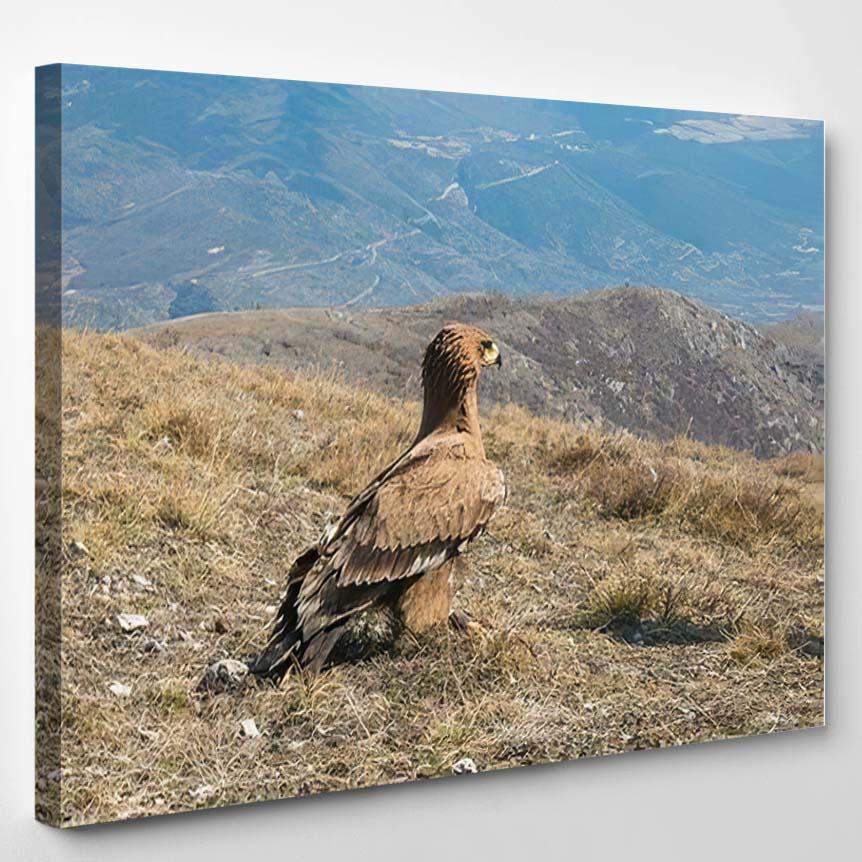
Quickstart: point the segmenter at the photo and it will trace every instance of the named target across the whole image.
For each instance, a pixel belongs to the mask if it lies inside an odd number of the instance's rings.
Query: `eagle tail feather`
[[[312,637],[304,649],[301,661],[302,666],[313,675],[319,673],[342,634],[347,622],[342,622],[318,633]]]
[[[300,590],[305,579],[319,559],[320,555],[316,546],[305,551],[293,564],[288,576],[288,586],[281,604],[271,636],[262,652],[248,663],[249,671],[254,675],[279,682],[286,673],[292,658],[299,658],[298,654],[303,646],[301,629],[297,614],[297,602]]]

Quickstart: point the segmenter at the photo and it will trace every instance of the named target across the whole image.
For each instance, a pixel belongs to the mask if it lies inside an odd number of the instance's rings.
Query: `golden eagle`
[[[353,616],[374,607],[388,607],[406,628],[417,633],[449,619],[452,588],[450,582],[453,561],[465,544],[480,533],[507,493],[501,471],[486,458],[479,426],[477,383],[482,368],[502,364],[498,347],[487,334],[469,325],[451,324],[444,327],[427,347],[422,366],[424,398],[421,424],[413,444],[351,501],[339,522],[296,559],[289,572],[286,590],[268,645],[250,665],[252,673],[278,680],[293,661],[315,673],[322,667]]]

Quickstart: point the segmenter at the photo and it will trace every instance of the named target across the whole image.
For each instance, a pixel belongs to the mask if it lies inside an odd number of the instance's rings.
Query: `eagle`
[[[422,364],[423,410],[418,432],[411,446],[383,470],[350,502],[340,520],[297,558],[288,572],[286,589],[267,646],[248,666],[254,675],[279,681],[293,664],[315,673],[320,671],[353,617],[373,608],[386,608],[404,628],[418,634],[450,619],[453,563],[466,544],[479,535],[507,495],[503,474],[485,455],[479,422],[477,381],[484,367],[501,366],[500,349],[489,335],[474,327],[458,323],[445,325],[426,348]]]

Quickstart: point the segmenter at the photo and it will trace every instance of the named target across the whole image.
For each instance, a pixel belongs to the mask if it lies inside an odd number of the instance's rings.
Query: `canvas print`
[[[66,826],[448,776],[453,781],[494,770],[819,726],[823,723],[824,581],[824,130],[812,120],[56,64],[36,72],[36,649],[36,816]]]

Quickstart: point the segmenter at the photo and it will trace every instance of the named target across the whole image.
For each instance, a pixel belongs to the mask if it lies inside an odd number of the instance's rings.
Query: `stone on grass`
[[[222,692],[238,686],[243,683],[248,673],[248,668],[246,664],[234,659],[222,659],[210,665],[205,673],[201,684],[203,688],[213,692]]]
[[[170,439],[167,435],[163,435],[153,446],[153,451],[156,453],[166,453],[172,451],[174,447]]]
[[[468,757],[464,757],[453,764],[451,771],[453,775],[474,774],[478,772],[478,769],[474,761]]]
[[[242,735],[248,738],[255,738],[260,736],[260,732],[257,727],[254,719],[249,718],[243,720],[240,722],[241,726]]]
[[[87,547],[81,542],[76,540],[71,543],[69,550],[70,556],[74,558],[87,557],[90,555]]]
[[[130,614],[122,613],[117,616],[117,620],[120,627],[125,633],[130,633],[146,627],[149,625],[147,618],[139,614]]]
[[[150,638],[142,644],[143,651],[149,653],[156,653],[163,652],[166,648],[167,644],[165,640],[159,640],[154,638]]]
[[[212,796],[215,792],[215,788],[207,784],[203,784],[189,791],[190,796],[197,801],[203,801]]]
[[[117,681],[112,681],[107,688],[117,697],[128,697],[131,693],[131,689],[129,686]]]

